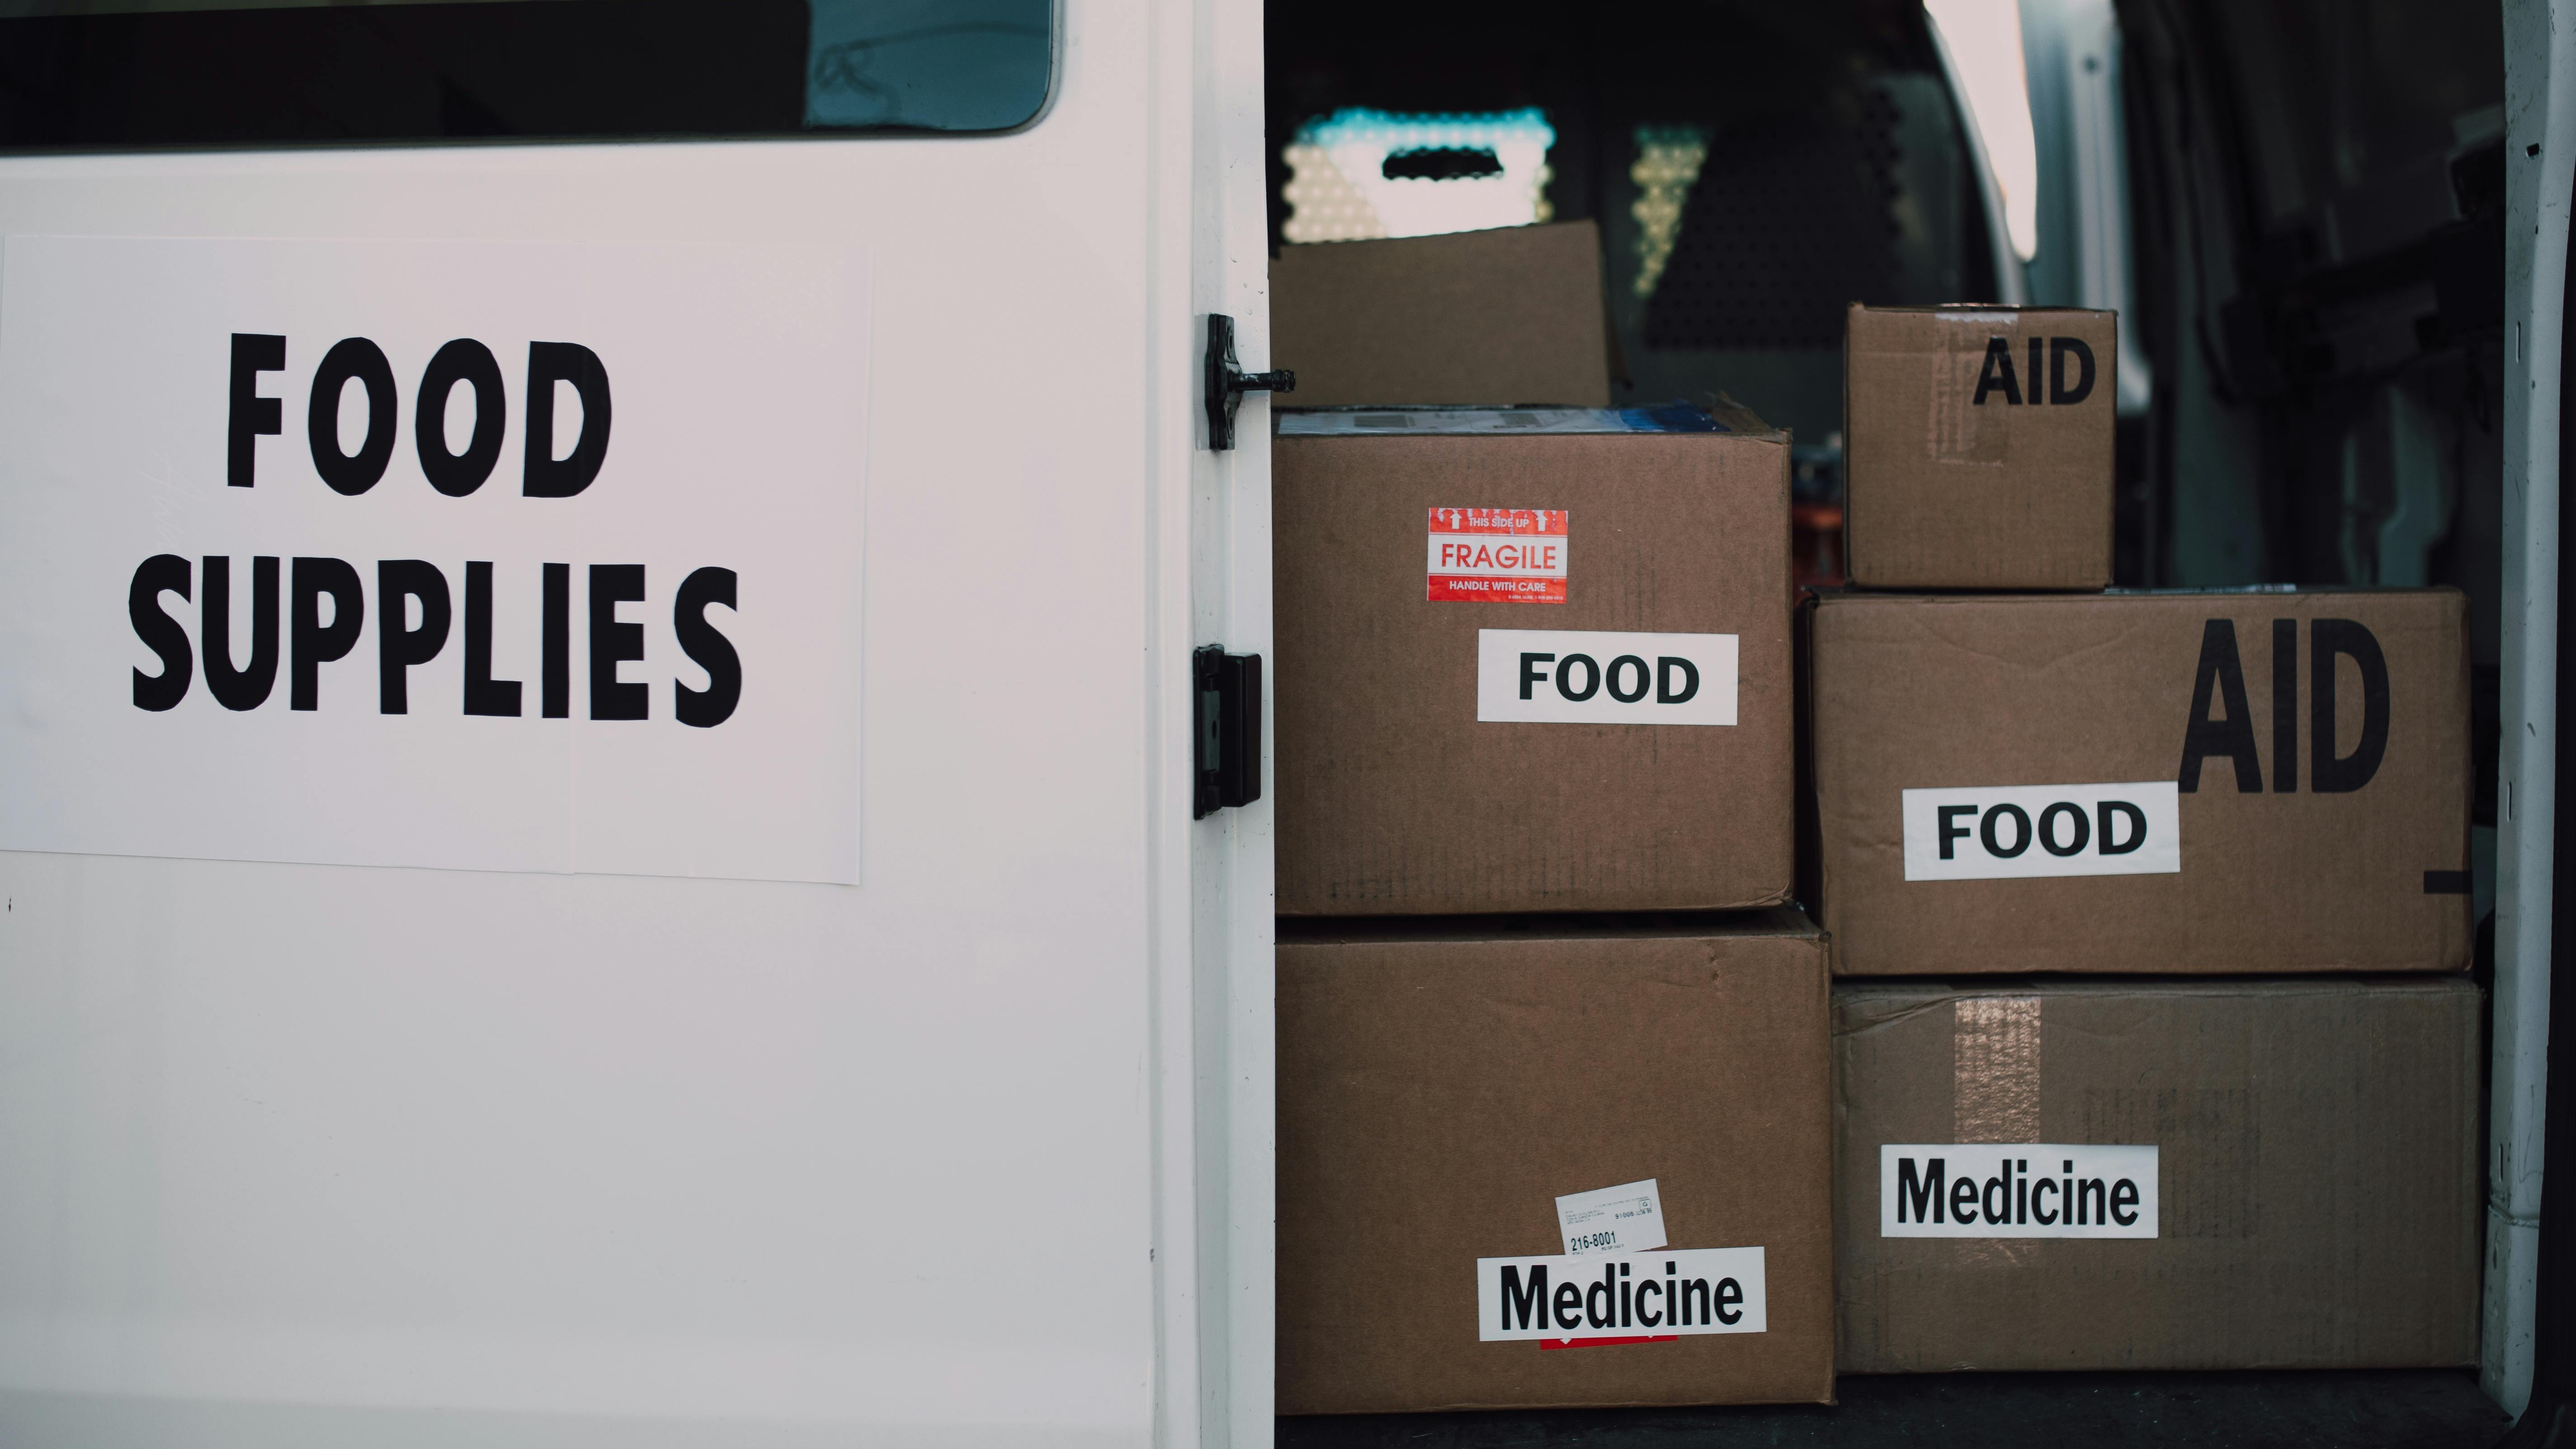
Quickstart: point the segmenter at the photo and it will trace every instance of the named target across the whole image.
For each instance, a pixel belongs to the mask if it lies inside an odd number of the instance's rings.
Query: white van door
[[[1211,313],[1233,318],[1245,367],[1267,357],[1258,0],[360,0],[20,0],[0,4],[0,1357],[0,1444],[25,1445],[1255,1444],[1270,1436],[1270,825],[1258,691],[1270,619],[1267,412],[1248,395],[1230,452],[1210,450],[1202,381]]]

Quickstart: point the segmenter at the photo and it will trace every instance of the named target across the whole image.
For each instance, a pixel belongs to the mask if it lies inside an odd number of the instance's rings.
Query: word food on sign
[[[1972,403],[1986,406],[1991,394],[1999,396],[2003,405],[2066,406],[2082,403],[2090,397],[2095,383],[2096,363],[2088,342],[2074,337],[2028,339],[2027,395],[2016,372],[2010,339],[2000,336],[1990,337]],[[2043,372],[2043,344],[2048,365]]]
[[[2365,625],[2349,619],[2314,619],[2309,625],[2309,789],[2317,794],[2358,792],[2373,780],[2386,754],[2391,712],[2390,675],[2380,643]],[[2206,763],[2218,758],[2230,764],[2238,793],[2264,793],[2264,774],[2234,622],[2227,619],[2205,620],[2177,781],[2181,792],[2198,792]],[[2275,619],[2270,628],[2272,793],[2295,793],[2298,788],[2300,749],[2299,708],[2299,631],[2295,619]],[[2338,658],[2349,658],[2357,668],[2361,693],[2359,734],[2348,754],[2338,752]]]
[[[133,670],[131,700],[136,709],[164,713],[182,703],[201,671],[209,693],[228,711],[254,711],[271,700],[282,662],[290,711],[319,710],[321,671],[359,648],[370,613],[370,591],[359,566],[339,557],[252,555],[245,560],[251,602],[246,664],[232,637],[235,556],[155,553],[135,567],[126,603],[134,634],[158,658],[158,671]],[[495,563],[463,561],[460,591],[438,562],[409,558],[377,560],[372,568],[379,714],[410,713],[409,670],[437,659],[457,635],[465,659],[459,712],[467,716],[518,717],[527,713],[523,681],[493,677]],[[568,500],[587,491],[605,463],[613,416],[608,373],[596,353],[577,343],[530,342],[520,404],[525,414],[521,493],[529,499]],[[380,483],[392,459],[400,416],[396,380],[384,350],[366,337],[346,337],[326,347],[312,377],[304,440],[316,472],[333,494],[357,499]],[[423,476],[438,494],[461,499],[481,489],[499,463],[509,403],[498,361],[485,343],[461,337],[434,352],[415,389],[412,433]],[[648,719],[650,687],[620,678],[621,664],[644,662],[646,629],[618,610],[651,601],[645,564],[605,562],[583,571],[589,720]],[[668,597],[674,638],[708,681],[704,690],[675,679],[674,716],[683,725],[711,729],[733,716],[744,683],[738,651],[706,611],[738,608],[735,571],[710,565],[688,571]],[[261,375],[287,368],[287,336],[236,332],[231,336],[225,475],[229,487],[256,487],[259,439],[283,433],[283,403],[260,392]],[[573,564],[546,561],[539,569],[537,716],[556,720],[572,716]],[[366,424],[357,449],[344,452],[340,418],[351,386],[363,392]],[[462,451],[450,451],[449,406],[459,387],[471,394],[474,420]],[[580,408],[580,422],[561,457],[556,454],[558,398],[567,387]],[[195,639],[164,600],[196,604]]]
[[[2173,781],[2123,783],[1903,789],[1902,824],[1906,880],[1956,880],[2175,873],[2181,870],[2178,794]]]
[[[1535,631],[1479,630],[1477,717],[1479,722],[1733,726],[1737,723],[1738,635],[1731,634],[1632,633],[1601,631]]]
[[[1630,1252],[1665,1247],[1667,1240],[1657,1179],[1646,1180],[1555,1198],[1565,1253],[1574,1256]]]
[[[1479,1341],[1543,1340],[1606,1334],[1664,1337],[1767,1331],[1767,1298],[1762,1247],[1645,1252],[1599,1257],[1482,1258],[1478,1260]]]
[[[1569,516],[1567,510],[1435,507],[1429,510],[1427,601],[1435,602],[1565,603],[1568,597]]]
[[[1882,1237],[2069,1238],[2157,1238],[2159,1147],[2152,1145],[1985,1144],[1887,1145],[1881,1147],[1880,1212]]]

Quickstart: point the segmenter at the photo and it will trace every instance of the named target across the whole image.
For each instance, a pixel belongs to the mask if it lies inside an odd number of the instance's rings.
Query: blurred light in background
[[[1294,243],[1430,235],[1528,224],[1548,220],[1546,153],[1555,136],[1540,109],[1468,114],[1403,115],[1362,108],[1347,108],[1303,125],[1281,154],[1293,173],[1282,193],[1293,209],[1282,227],[1285,240]]]
[[[1925,0],[1925,9],[1946,46],[2002,197],[2006,228],[2017,255],[2026,262],[2037,255],[2037,159],[2026,79],[2018,0]]]

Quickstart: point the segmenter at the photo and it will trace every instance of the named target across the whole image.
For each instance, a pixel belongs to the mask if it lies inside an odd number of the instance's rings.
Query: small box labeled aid
[[[1665,1247],[1667,1240],[1657,1179],[1651,1179],[1555,1198],[1565,1255],[1572,1256],[1624,1253]]]

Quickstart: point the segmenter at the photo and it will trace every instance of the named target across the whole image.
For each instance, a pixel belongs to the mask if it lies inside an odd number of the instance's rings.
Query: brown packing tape
[[[2041,1000],[2036,997],[1964,997],[1954,1003],[1954,1106],[1955,1140],[1962,1143],[2011,1143],[2040,1141]]]
[[[1938,313],[1939,361],[1932,383],[1927,428],[1929,454],[1935,462],[2003,467],[2009,460],[2010,432],[2002,409],[1975,406],[1976,391],[1986,364],[1990,338],[1999,331],[2009,331],[2018,323],[2014,313],[1977,311]]]

